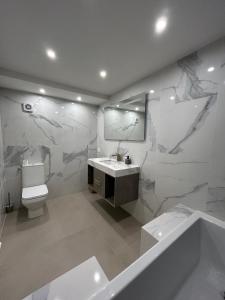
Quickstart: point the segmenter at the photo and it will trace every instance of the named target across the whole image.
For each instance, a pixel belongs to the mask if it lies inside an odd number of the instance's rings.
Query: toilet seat
[[[48,190],[46,185],[44,184],[42,185],[35,186],[23,188],[22,193],[22,199],[26,200],[30,200],[35,198],[39,198],[47,195],[48,194]]]

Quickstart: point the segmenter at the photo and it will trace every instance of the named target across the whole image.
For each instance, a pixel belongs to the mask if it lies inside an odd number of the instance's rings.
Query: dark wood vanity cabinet
[[[108,203],[114,207],[117,207],[124,204],[138,199],[139,173],[127,175],[119,177],[113,177],[89,165],[88,166],[88,179],[89,189],[94,192],[96,192],[104,198]]]
[[[105,193],[105,173],[104,173],[101,171],[95,168],[93,170],[93,187],[95,191],[96,192],[104,197]]]

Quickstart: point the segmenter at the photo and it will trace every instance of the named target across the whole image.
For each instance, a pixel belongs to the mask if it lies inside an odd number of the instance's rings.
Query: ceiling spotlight
[[[60,108],[64,109],[66,107],[63,106]]]
[[[46,55],[51,59],[53,60],[56,59],[56,55],[55,51],[51,49],[47,49],[46,51]]]
[[[73,102],[70,104],[74,105],[74,102]]]
[[[175,100],[175,96],[170,96],[170,100]]]
[[[79,95],[76,99],[78,100],[76,101],[81,101],[82,99],[81,95],[80,97]]]
[[[215,69],[216,68],[212,66],[210,67],[209,67],[207,71],[209,72],[213,72]]]
[[[107,76],[107,72],[105,70],[101,70],[99,73],[100,77],[105,78]]]
[[[150,94],[154,94],[155,92],[152,88],[150,91]]]
[[[166,29],[167,25],[167,18],[164,16],[162,16],[158,18],[155,24],[155,32],[158,34],[160,34]]]
[[[137,111],[140,109],[137,107],[134,109]]]
[[[119,104],[117,104],[116,107],[119,107]]]
[[[58,114],[58,111],[55,111],[55,114]]]
[[[46,93],[45,89],[41,88],[39,89],[41,90],[39,90],[41,94],[45,94]]]

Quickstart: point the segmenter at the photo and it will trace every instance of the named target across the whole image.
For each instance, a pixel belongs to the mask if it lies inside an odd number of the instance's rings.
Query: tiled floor
[[[26,215],[24,210],[12,213],[7,216],[5,227],[2,240],[3,246],[0,252],[0,300],[15,300],[20,299],[49,281],[79,264],[91,256],[95,256],[103,268],[109,280],[126,268],[131,263],[138,258],[139,254],[141,225],[136,220],[121,209],[113,209],[103,200],[96,194],[87,191],[79,193],[65,196],[54,199],[48,200],[45,216],[32,220],[27,220]]]

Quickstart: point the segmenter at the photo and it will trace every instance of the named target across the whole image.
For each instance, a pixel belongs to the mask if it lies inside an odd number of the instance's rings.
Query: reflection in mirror
[[[147,94],[143,93],[130,98],[111,105],[104,108],[104,135],[105,139],[112,140],[135,141],[145,141],[145,134],[146,104]]]

